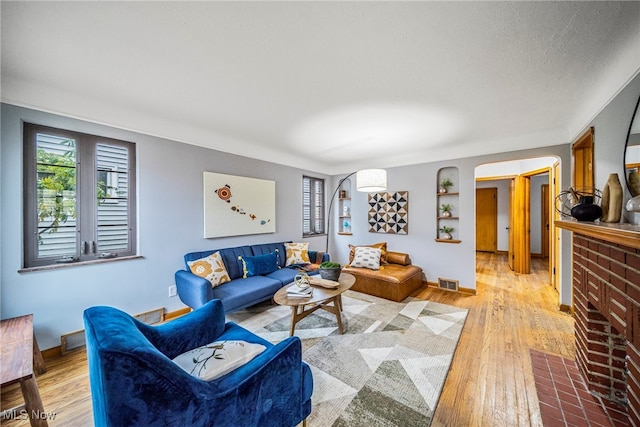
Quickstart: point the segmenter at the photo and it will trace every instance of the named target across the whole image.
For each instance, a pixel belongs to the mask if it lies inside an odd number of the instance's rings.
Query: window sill
[[[126,256],[103,259],[90,260],[86,261],[80,261],[71,263],[55,264],[33,267],[22,268],[18,270],[18,273],[25,273],[38,271],[53,270],[65,268],[69,268],[81,265],[87,265],[107,263],[121,261],[136,259],[141,259],[144,257],[136,254],[131,256]]]
[[[307,234],[302,236],[302,238],[309,238],[322,237],[326,237],[327,234],[325,233],[318,233],[316,234]]]

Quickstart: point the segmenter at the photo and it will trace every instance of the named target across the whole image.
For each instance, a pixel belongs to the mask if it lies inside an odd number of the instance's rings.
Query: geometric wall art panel
[[[397,234],[408,234],[408,191],[402,191],[393,193],[386,192],[374,193],[369,193],[368,198],[368,206],[369,204],[368,216],[369,232]]]

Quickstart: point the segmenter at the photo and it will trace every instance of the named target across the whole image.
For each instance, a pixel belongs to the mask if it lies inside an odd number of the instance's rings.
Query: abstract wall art
[[[275,181],[266,180],[230,175],[208,172],[204,172],[204,237],[209,238],[266,233],[274,233],[276,229],[275,214]]]
[[[408,234],[408,191],[401,191],[392,193],[387,192],[375,193],[369,193],[368,198],[369,209],[368,216],[369,232],[397,234]]]

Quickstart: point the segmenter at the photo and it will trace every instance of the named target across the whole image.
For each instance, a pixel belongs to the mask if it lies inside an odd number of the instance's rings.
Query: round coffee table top
[[[274,296],[274,300],[277,304],[285,306],[297,306],[318,303],[322,302],[341,294],[352,287],[356,280],[353,275],[346,273],[341,273],[338,280],[339,286],[335,288],[326,288],[315,285],[311,285],[313,289],[312,295],[309,297],[289,297],[287,294],[287,288],[292,285],[292,283],[288,284],[277,291]]]

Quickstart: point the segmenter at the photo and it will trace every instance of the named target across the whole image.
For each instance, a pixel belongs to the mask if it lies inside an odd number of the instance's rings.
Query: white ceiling
[[[1,2],[2,101],[52,112],[328,174],[344,173],[364,167],[388,167],[569,143],[640,69],[640,2],[126,2]]]

